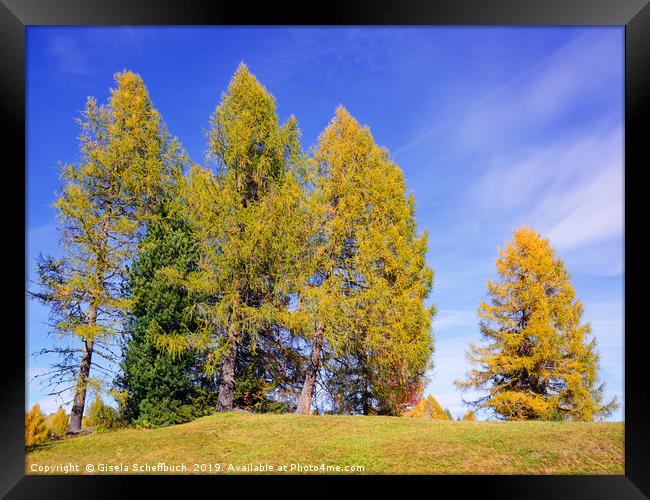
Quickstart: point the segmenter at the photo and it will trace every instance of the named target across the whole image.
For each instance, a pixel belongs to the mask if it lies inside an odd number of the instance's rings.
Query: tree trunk
[[[90,339],[84,339],[80,368],[73,405],[71,411],[70,419],[67,432],[73,434],[80,432],[86,397],[88,381],[90,371],[94,340]],[[89,325],[93,325],[96,323],[97,311],[96,306],[90,306],[87,316]]]
[[[369,415],[370,403],[369,377],[368,364],[368,360],[367,353],[364,353],[362,360],[362,372],[363,382],[362,405],[362,414],[366,416]]]
[[[369,392],[367,386],[367,382],[364,382],[364,387],[362,397],[362,414],[366,416],[369,414]]]
[[[216,410],[220,412],[228,412],[233,410],[233,402],[235,391],[235,371],[238,346],[238,340],[237,335],[232,335],[230,339],[230,349],[225,358],[221,372],[221,379],[218,390],[218,398]]]
[[[323,339],[323,332],[324,328],[321,322],[319,323],[314,337],[310,361],[308,365],[304,384],[298,402],[296,413],[301,414],[310,414],[311,403],[315,387],[320,361]]]

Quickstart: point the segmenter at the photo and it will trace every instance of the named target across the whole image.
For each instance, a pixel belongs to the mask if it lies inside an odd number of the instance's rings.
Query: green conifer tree
[[[163,268],[172,268],[184,276],[196,270],[198,257],[195,243],[187,222],[173,206],[176,200],[172,199],[162,207],[159,219],[150,224],[130,273],[130,292],[132,307],[127,329],[128,339],[124,347],[120,374],[116,385],[126,393],[125,416],[127,420],[146,427],[167,425],[181,423],[204,414],[209,409],[211,384],[202,374],[202,353],[195,349],[187,349],[173,357],[157,347],[156,339],[159,334],[187,334],[197,327],[191,316],[191,303],[187,290],[170,283],[157,272]]]

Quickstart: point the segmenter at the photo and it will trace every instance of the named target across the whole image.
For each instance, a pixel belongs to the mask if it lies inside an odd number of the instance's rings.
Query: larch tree
[[[124,312],[128,310],[129,304],[122,291],[127,266],[133,256],[138,241],[168,186],[182,171],[183,156],[176,140],[170,138],[158,112],[153,106],[146,88],[140,76],[130,71],[115,74],[116,87],[112,89],[107,105],[98,105],[94,98],[88,98],[81,118],[80,159],[78,163],[62,166],[62,188],[53,206],[57,210],[63,258],[41,257],[38,263],[38,284],[41,289],[32,295],[51,307],[52,329],[57,336],[69,340],[68,346],[51,350],[63,358],[53,369],[54,385],[67,385],[60,393],[74,388],[74,397],[68,432],[75,433],[80,430],[91,369],[104,370],[92,357],[95,353],[112,362],[116,359],[109,346],[120,331]]]
[[[191,346],[203,346],[209,351],[204,368],[206,373],[219,378],[217,411],[232,411],[236,390],[236,371],[242,349],[255,351],[262,337],[270,336],[279,323],[285,318],[290,298],[287,276],[300,250],[301,205],[302,191],[298,181],[300,156],[297,124],[293,116],[281,127],[277,114],[274,99],[242,63],[238,68],[211,119],[211,127],[208,133],[210,157],[216,161],[216,170],[196,166],[191,169],[183,195],[198,250],[198,269],[184,278],[169,268],[166,273],[167,278],[179,282],[195,297],[201,297],[193,307],[193,313],[200,326],[192,336],[160,335],[159,344],[169,352],[179,352]]]
[[[433,273],[425,262],[427,235],[417,236],[413,197],[407,195],[402,172],[389,158],[388,152],[376,145],[368,128],[360,125],[343,107],[338,107],[333,119],[320,137],[312,156],[313,190],[308,204],[312,222],[309,258],[304,259],[308,269],[302,281],[299,309],[310,318],[305,336],[312,346],[297,412],[309,413],[317,377],[325,351],[330,362],[328,369],[339,383],[331,384],[335,399],[356,400],[352,404],[342,403],[343,411],[367,413],[371,411],[399,414],[398,408],[411,394],[412,385],[419,385],[429,364],[433,348],[430,326],[433,308],[423,304],[432,286]],[[351,398],[340,395],[341,390],[354,392]]]
[[[46,425],[45,419],[40,409],[40,405],[36,404],[35,403],[25,417],[25,446],[27,447],[45,443],[49,437],[50,433]]]
[[[496,263],[499,280],[486,283],[491,302],[481,302],[479,307],[480,327],[485,344],[481,346],[471,344],[467,359],[477,367],[468,372],[467,380],[455,382],[462,389],[486,390],[486,395],[470,403],[476,409],[486,409],[505,420],[592,420],[597,416],[606,416],[617,408],[616,399],[606,403],[602,402],[604,384],[599,384],[597,375],[599,358],[590,325],[582,321],[583,307],[576,295],[563,261],[558,257],[548,241],[528,227],[523,226],[514,231],[512,239],[499,253]]]
[[[52,417],[49,423],[50,431],[52,435],[60,438],[66,435],[69,422],[69,417],[62,406]]]
[[[413,407],[403,412],[402,415],[407,417],[437,420],[453,420],[450,416],[449,410],[444,410],[433,396],[429,395],[427,398],[421,397]]]

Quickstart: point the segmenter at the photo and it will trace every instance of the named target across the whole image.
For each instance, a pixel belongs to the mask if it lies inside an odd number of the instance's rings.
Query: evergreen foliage
[[[156,342],[157,335],[164,334],[182,335],[194,329],[196,325],[191,316],[191,302],[187,291],[165,279],[158,271],[168,267],[185,276],[196,269],[198,255],[188,224],[177,211],[172,209],[173,202],[169,201],[163,206],[157,219],[150,224],[137,256],[130,271],[129,289],[132,306],[130,318],[127,329],[128,339],[124,347],[121,365],[121,373],[116,385],[125,392],[125,418],[138,426],[149,427],[182,423],[205,414],[213,403],[211,382],[202,375],[201,352],[196,350],[186,350],[174,356],[167,354],[158,348]]]

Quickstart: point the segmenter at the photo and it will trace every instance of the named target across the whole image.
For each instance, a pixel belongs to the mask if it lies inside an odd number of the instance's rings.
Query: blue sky
[[[114,73],[126,68],[140,73],[172,134],[177,135],[195,162],[203,163],[207,145],[204,133],[211,115],[239,62],[243,61],[276,98],[280,118],[297,115],[305,148],[312,146],[341,103],[362,123],[369,125],[377,142],[389,149],[415,195],[419,229],[429,231],[428,261],[436,274],[431,299],[438,311],[432,327],[437,346],[427,391],[456,416],[466,410],[453,382],[469,368],[463,356],[469,341],[480,341],[476,310],[479,301],[486,298],[485,281],[495,277],[497,250],[520,224],[527,223],[549,239],[567,265],[598,342],[602,377],[607,383],[607,395],[623,399],[623,173],[624,33],[621,27],[501,28],[450,27],[406,28],[300,28],[166,27],[71,28],[27,27],[27,266],[30,280],[37,252],[60,254],[52,202],[58,186],[57,162],[72,162],[78,159],[76,118],[89,94],[105,102]],[[27,352],[32,353],[52,343],[44,325],[48,311],[31,301],[28,306]],[[34,380],[27,386],[28,406],[39,401],[46,412],[59,406]],[[28,379],[47,370],[48,358],[28,356]],[[623,420],[622,408],[610,419]]]

